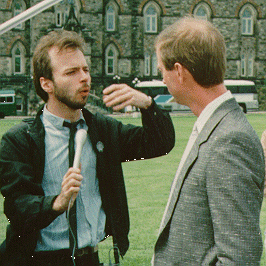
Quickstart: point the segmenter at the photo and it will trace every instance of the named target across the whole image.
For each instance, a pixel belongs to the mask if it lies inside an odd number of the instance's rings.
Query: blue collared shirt
[[[78,248],[82,248],[88,246],[96,246],[105,236],[105,230],[106,216],[102,207],[102,203],[99,188],[99,184],[96,175],[96,156],[92,148],[91,142],[88,136],[82,151],[81,164],[81,173],[83,177],[80,191],[77,197],[77,220],[78,242]],[[68,154],[69,132],[69,128],[63,126],[64,119],[51,114],[45,107],[41,118],[43,122],[45,130],[45,165],[44,174],[42,182],[42,187],[46,196],[57,195],[61,193],[61,184],[68,169]],[[48,226],[40,231],[40,235],[37,244],[36,251],[57,250],[69,248],[69,230],[68,223],[65,212],[59,216]],[[89,130],[81,113],[82,122],[78,125],[77,129],[84,128],[82,129]]]

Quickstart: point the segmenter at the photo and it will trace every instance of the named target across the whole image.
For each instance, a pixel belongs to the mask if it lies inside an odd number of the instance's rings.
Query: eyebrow
[[[71,67],[64,69],[64,72],[76,70],[81,69],[85,69],[83,68],[88,69],[89,69],[89,66],[87,65],[80,67]]]

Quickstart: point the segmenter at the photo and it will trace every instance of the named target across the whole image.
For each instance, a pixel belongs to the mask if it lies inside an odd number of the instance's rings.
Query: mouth
[[[87,86],[82,88],[79,90],[79,92],[82,96],[86,96],[89,95],[90,89],[90,88],[91,87]]]

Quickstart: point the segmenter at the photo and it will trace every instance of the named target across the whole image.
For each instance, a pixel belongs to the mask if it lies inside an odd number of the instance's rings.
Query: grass
[[[196,118],[191,115],[172,116],[176,131],[176,145],[169,155],[149,160],[129,162],[123,164],[128,200],[131,224],[129,237],[130,241],[130,248],[121,265],[140,266],[144,266],[149,265],[153,252],[154,245],[156,241],[160,223],[169,194],[170,187],[184,149]],[[253,113],[246,116],[260,137],[266,126],[266,113],[258,114]],[[100,256],[102,261],[108,263],[108,253],[113,241],[109,238],[100,244]],[[0,243],[5,237],[5,227],[7,223],[6,219],[2,211],[2,203],[3,199],[0,196]],[[5,119],[0,121],[0,136],[11,126],[18,122],[18,120]],[[266,228],[266,204],[264,200],[261,215],[261,229],[263,233]],[[117,118],[124,123],[128,123],[140,125],[142,121],[138,118],[123,117],[125,118]],[[264,253],[262,257],[261,265],[266,265],[266,257]]]

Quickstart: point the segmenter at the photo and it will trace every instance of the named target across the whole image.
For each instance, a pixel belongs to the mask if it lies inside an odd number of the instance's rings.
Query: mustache
[[[77,91],[81,92],[87,90],[85,91],[89,91],[91,87],[89,84],[83,84],[82,87]]]

